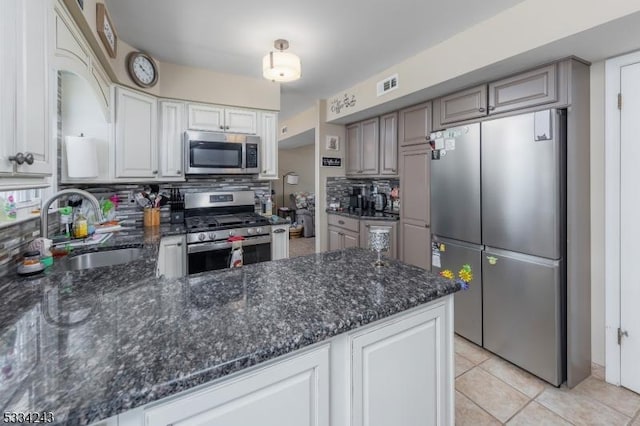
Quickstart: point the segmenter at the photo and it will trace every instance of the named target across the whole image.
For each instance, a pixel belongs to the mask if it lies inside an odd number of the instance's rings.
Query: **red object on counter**
[[[245,237],[241,236],[232,236],[228,238],[227,241],[228,242],[242,241],[245,240]]]

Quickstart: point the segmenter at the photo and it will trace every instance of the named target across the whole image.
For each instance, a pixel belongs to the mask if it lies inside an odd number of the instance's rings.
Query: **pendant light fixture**
[[[283,39],[279,39],[274,42],[275,51],[272,51],[263,57],[263,75],[266,79],[279,82],[289,82],[299,79],[301,75],[301,66],[299,56],[285,51],[289,46],[289,42]]]

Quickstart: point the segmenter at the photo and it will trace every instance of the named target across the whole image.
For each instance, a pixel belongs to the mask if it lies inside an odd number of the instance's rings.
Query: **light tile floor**
[[[591,376],[573,389],[564,387],[556,388],[470,342],[456,335],[455,339],[456,413],[456,425],[549,425],[621,425],[640,426],[640,395],[620,387],[604,383],[604,371],[602,367],[595,365]]]
[[[303,237],[299,238],[291,238],[289,241],[289,258],[315,253],[315,237],[306,238]]]

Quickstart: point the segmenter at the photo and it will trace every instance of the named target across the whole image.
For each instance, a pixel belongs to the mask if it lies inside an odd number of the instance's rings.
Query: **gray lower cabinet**
[[[347,127],[346,150],[346,174],[354,176],[371,175],[377,175],[379,172],[379,121],[377,117],[376,118],[353,124]]]
[[[558,92],[557,64],[552,64],[547,66],[500,80],[489,84],[489,114],[499,113],[556,102],[558,98]]]
[[[400,192],[401,196],[400,221],[400,259],[404,262],[427,269],[431,267],[430,248],[430,195],[429,191],[430,173],[430,161],[431,150],[426,145],[402,150],[400,156]]]
[[[431,118],[431,102],[429,102],[404,109],[399,112],[398,135],[398,142],[400,147],[411,145],[427,143],[427,136],[431,131],[432,125]]]
[[[446,125],[452,123],[481,117],[487,115],[487,86],[484,84],[445,96],[434,101],[434,129],[442,129]]]
[[[390,246],[389,250],[386,254],[389,258],[398,259],[398,237],[397,233],[398,225],[397,221],[366,220],[365,220],[360,220],[360,240],[359,244],[361,248],[369,248],[369,230],[371,226],[386,226],[391,227],[390,236]]]
[[[328,250],[342,250],[340,249],[359,247],[359,242],[360,238],[359,233],[351,231],[341,228],[333,226],[329,226],[328,229],[329,236],[328,245]]]
[[[380,117],[380,175],[387,175],[398,176],[398,113],[392,113],[384,116]]]

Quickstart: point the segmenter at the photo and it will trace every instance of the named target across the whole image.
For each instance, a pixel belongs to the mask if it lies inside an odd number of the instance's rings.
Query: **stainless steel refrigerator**
[[[448,268],[455,272],[464,264],[471,264],[474,275],[469,290],[457,293],[455,303],[455,327],[457,333],[555,385],[562,384],[565,374],[565,298],[566,290],[564,264],[565,242],[565,146],[566,130],[564,110],[547,110],[485,121],[478,125],[463,126],[443,132],[443,141],[436,142],[438,150],[432,156],[431,170],[432,256],[442,266],[433,270]]]

